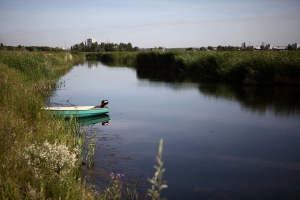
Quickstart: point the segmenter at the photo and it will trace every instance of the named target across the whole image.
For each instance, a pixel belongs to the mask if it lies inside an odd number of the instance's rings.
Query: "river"
[[[216,84],[185,79],[156,70],[135,69],[130,67],[112,66],[107,66],[99,62],[89,61],[73,67],[71,71],[60,79],[60,87],[50,99],[52,105],[100,105],[102,100],[107,99],[111,108],[109,115],[109,124],[104,126],[100,123],[85,128],[96,136],[95,165],[88,175],[90,180],[99,188],[103,187],[103,175],[111,172],[124,174],[124,180],[134,179],[131,184],[140,179],[140,193],[144,193],[149,186],[146,179],[152,177],[155,171],[153,167],[156,162],[155,158],[159,140],[163,137],[163,159],[165,169],[164,178],[167,182],[168,188],[162,191],[162,196],[168,199],[300,199],[300,88],[286,87],[245,87],[222,84]]]

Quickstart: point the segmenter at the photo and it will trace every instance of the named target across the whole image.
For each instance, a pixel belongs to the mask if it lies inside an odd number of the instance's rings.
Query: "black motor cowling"
[[[101,103],[101,108],[103,108],[109,103],[108,100],[102,100]]]

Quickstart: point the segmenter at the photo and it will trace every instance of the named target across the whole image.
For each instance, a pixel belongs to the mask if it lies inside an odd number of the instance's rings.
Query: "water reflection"
[[[75,68],[63,78],[65,89],[57,91],[54,101],[58,103],[68,103],[76,105],[97,105],[101,99],[108,99],[112,107],[110,114],[109,126],[101,126],[102,121],[91,126],[91,130],[95,135],[96,146],[95,153],[95,170],[90,172],[90,177],[95,181],[95,185],[100,187],[103,179],[96,174],[122,173],[129,179],[143,175],[142,180],[145,180],[145,189],[149,188],[146,179],[153,176],[157,143],[161,137],[165,140],[163,153],[166,172],[164,177],[170,187],[163,192],[163,196],[169,199],[215,199],[218,194],[229,194],[230,199],[250,199],[255,196],[259,199],[267,199],[295,197],[300,195],[298,185],[300,176],[299,159],[299,89],[295,88],[265,87],[243,87],[221,84],[215,84],[176,76],[167,72],[154,69],[136,69],[128,67],[112,66],[103,66],[100,62],[95,70],[91,70],[87,64]]]
[[[145,79],[150,81],[165,82],[179,83],[192,82],[192,80],[183,75],[181,76],[179,76],[166,70],[157,69],[149,68],[137,68],[136,70],[137,78],[140,79]]]
[[[269,161],[255,158],[249,158],[236,156],[232,156],[226,155],[228,156],[213,156],[213,158],[220,160],[231,162],[238,162],[243,163],[246,165],[251,165],[266,168],[272,169],[287,170],[296,170],[300,171],[300,163],[280,162]]]
[[[89,117],[82,117],[77,119],[78,123],[82,126],[86,126],[100,123],[103,125],[101,126],[107,126],[109,124],[110,116],[107,114],[99,114],[101,115],[97,115]]]
[[[221,98],[229,100],[233,100],[239,102],[243,108],[253,111],[257,111],[260,113],[265,113],[266,111],[270,111],[279,116],[287,116],[300,115],[300,88],[288,87],[244,87],[231,85],[219,84],[199,84],[199,90],[203,95],[216,98],[218,99]]]
[[[137,77],[141,80],[147,80],[149,86],[157,87],[158,83],[164,84],[164,86],[168,86],[176,90],[180,89],[181,87],[185,87],[187,83],[198,83],[198,88],[200,93],[207,97],[211,97],[216,99],[220,99],[233,100],[239,102],[243,108],[263,114],[267,111],[270,111],[274,113],[278,116],[287,116],[300,115],[300,87],[279,87],[281,86],[273,87],[247,87],[225,84],[220,84],[210,83],[204,80],[198,80],[187,78],[184,76],[178,76],[165,70],[153,69],[137,68]]]
[[[97,68],[98,67],[98,63],[100,62],[97,61],[88,61],[87,64],[88,68],[93,69]]]

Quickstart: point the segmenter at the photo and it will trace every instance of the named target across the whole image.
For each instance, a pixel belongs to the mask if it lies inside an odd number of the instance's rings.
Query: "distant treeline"
[[[247,46],[245,42],[239,47],[240,46],[224,46],[220,45],[216,47],[211,46],[196,48],[198,47],[178,48],[168,48],[160,46],[159,47],[149,48],[145,48],[133,47],[131,43],[121,43],[117,44],[117,43],[102,42],[99,44],[96,42],[89,45],[86,44],[86,42],[81,42],[81,43],[73,45],[70,49],[73,53],[82,52],[114,52],[119,51],[123,52],[144,51],[171,51],[175,50],[190,51],[279,51],[296,50],[300,50],[300,48],[297,48],[297,44],[288,44],[288,46],[283,46],[277,47],[269,45],[253,46]]]
[[[103,42],[99,44],[97,42],[93,43],[89,46],[82,42],[82,43],[71,46],[71,50],[73,53],[80,52],[109,52],[122,51],[122,52],[126,51],[130,52],[134,51],[138,51],[139,48],[137,47],[132,47],[132,44],[130,43],[119,43],[121,44],[113,43],[105,43]]]
[[[20,46],[22,45],[14,46],[4,46],[1,42],[0,46],[0,50],[17,51],[27,51],[31,52],[38,51],[46,51],[61,52],[65,51],[64,49],[56,47],[55,48],[46,46]]]
[[[300,86],[300,51],[222,51],[149,51],[145,52],[131,52],[89,53],[85,55],[88,60],[99,60],[103,62],[110,62],[129,63],[134,66],[167,70],[171,73],[176,73],[180,75],[185,76],[202,79],[206,79],[220,82],[226,82],[243,85],[295,85]]]

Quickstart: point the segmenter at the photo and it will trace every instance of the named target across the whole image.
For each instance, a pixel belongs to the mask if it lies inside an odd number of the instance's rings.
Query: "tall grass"
[[[132,65],[136,67],[142,67],[162,69],[169,71],[169,73],[176,73],[182,76],[187,76],[199,79],[203,79],[226,82],[242,85],[300,85],[300,51],[214,51],[185,51],[174,50],[163,52],[159,51],[135,52],[120,52],[98,53],[87,53],[85,57],[89,60],[99,60],[105,63],[115,62]]]
[[[300,51],[295,51],[277,52],[269,51],[257,52],[253,51],[241,52],[236,51],[224,52],[207,52],[199,51],[195,52],[189,51],[169,51],[165,52],[142,52],[136,55],[136,67],[146,67],[166,69],[172,73],[177,73],[196,78],[205,78],[220,81],[244,85],[300,85]]]
[[[106,52],[102,53],[86,53],[86,59],[89,60],[98,60],[103,62],[104,63],[113,63],[111,62],[126,64],[134,64],[134,62],[136,58],[136,52]]]
[[[93,193],[89,192],[82,184],[80,178],[80,148],[78,134],[74,134],[74,130],[67,126],[65,121],[61,119],[54,119],[41,110],[44,103],[45,99],[55,88],[56,79],[72,67],[75,59],[68,53],[37,53],[5,51],[0,51],[0,143],[1,147],[0,156],[0,199],[74,199],[93,198]],[[75,123],[69,125],[75,127]]]

